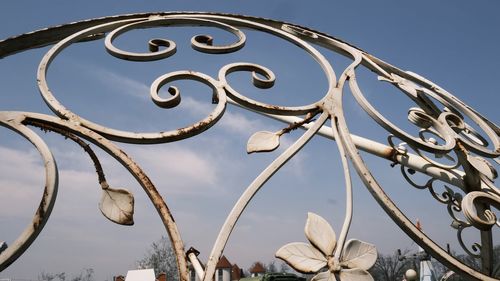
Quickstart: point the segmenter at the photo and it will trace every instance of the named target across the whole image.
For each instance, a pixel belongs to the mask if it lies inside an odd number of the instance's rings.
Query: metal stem
[[[323,112],[315,123],[315,125],[310,128],[293,144],[267,167],[248,187],[241,196],[231,211],[220,231],[207,263],[207,265],[203,281],[211,281],[215,272],[215,267],[220,257],[230,235],[238,219],[252,198],[258,191],[269,179],[273,175],[290,159],[312,138],[328,118],[330,114]]]

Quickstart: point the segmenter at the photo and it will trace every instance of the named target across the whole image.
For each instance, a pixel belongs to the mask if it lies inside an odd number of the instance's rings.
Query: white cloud
[[[0,162],[0,188],[2,196],[0,199],[0,213],[4,216],[15,216],[28,214],[33,215],[33,209],[37,208],[42,195],[45,182],[45,171],[40,157],[35,149],[31,149],[27,151],[22,151],[0,146],[0,154],[2,158]],[[27,202],[24,204],[19,204],[23,202]]]
[[[180,194],[198,192],[206,192],[206,188],[216,188],[217,182],[218,167],[211,157],[209,153],[201,153],[180,145],[172,144],[163,146],[145,147],[132,147],[128,152],[129,155],[133,155],[133,159],[138,163],[158,187],[167,187],[166,191],[170,194]]]
[[[94,75],[100,80],[120,91],[128,95],[136,97],[143,99],[149,99],[149,95],[150,87],[142,82],[137,81],[128,77],[115,73],[103,68],[95,68]]]
[[[85,61],[78,60],[73,62],[74,67],[78,67],[82,70],[84,74],[96,79],[104,85],[127,95],[146,100],[150,97],[149,93],[150,89],[150,86],[142,82],[136,80],[100,66],[91,64]]]

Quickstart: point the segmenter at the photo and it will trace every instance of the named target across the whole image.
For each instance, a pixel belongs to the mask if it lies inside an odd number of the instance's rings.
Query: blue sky
[[[7,1],[0,12],[0,39],[46,27],[91,18],[121,14],[160,11],[205,11],[241,14],[275,19],[310,27],[342,39],[404,70],[410,70],[435,82],[498,124],[499,43],[499,1],[423,1],[408,3],[396,1],[152,1],[145,3],[134,1],[32,1]],[[259,91],[246,84],[245,75],[235,75],[234,82],[257,98],[270,102],[299,105],[315,101],[324,94],[327,82],[318,65],[304,51],[271,36],[248,31],[249,40],[246,47],[234,54],[219,56],[201,54],[191,50],[185,40],[205,30],[184,28],[166,28],[167,36],[177,39],[179,52],[169,60],[144,64],[117,60],[105,53],[102,40],[71,46],[58,57],[49,71],[49,84],[58,98],[68,107],[87,118],[114,128],[150,131],[179,127],[197,120],[211,110],[210,95],[205,88],[193,83],[179,84],[186,89],[180,108],[166,111],[155,108],[148,98],[149,84],[159,76],[173,70],[193,69],[215,77],[218,69],[226,63],[243,60],[259,63],[273,69],[279,79],[272,90]],[[136,200],[135,226],[129,227],[118,226],[106,221],[97,208],[100,192],[91,164],[79,148],[56,135],[40,133],[52,149],[60,170],[60,189],[53,213],[46,227],[32,246],[16,263],[0,274],[0,278],[35,279],[41,271],[77,273],[83,268],[94,267],[98,280],[110,279],[115,274],[125,274],[144,253],[149,244],[165,233],[160,220],[143,192],[133,178],[110,157],[99,151],[109,181],[134,192]],[[205,134],[181,142],[151,146],[120,144],[147,172],[171,208],[187,247],[194,246],[205,260],[228,212],[243,190],[283,149],[272,153],[245,155],[246,140],[256,131],[281,129],[284,125],[230,106],[222,120]],[[264,187],[243,215],[225,251],[228,259],[246,269],[256,260],[271,261],[276,250],[286,243],[304,240],[303,228],[307,211],[314,211],[328,219],[339,233],[344,211],[344,198],[341,168],[334,143],[322,138],[315,138]],[[43,175],[37,153],[20,138],[5,129],[0,129],[1,171],[0,240],[13,241],[30,220],[40,198]],[[370,166],[387,191],[412,219],[420,218],[429,235],[441,244],[450,243],[459,250],[444,207],[437,204],[427,192],[417,191],[404,182],[397,169],[391,169],[387,162],[368,157]],[[47,48],[42,48],[0,60],[0,78],[2,82],[1,110],[24,110],[50,114],[36,88],[36,69]],[[415,247],[383,212],[359,181],[355,180],[355,215],[350,236],[376,244],[382,253],[389,253],[398,248]],[[395,97],[388,99],[381,92],[388,88],[375,81],[376,77],[360,70],[367,97],[385,114],[405,124],[408,101]],[[354,133],[383,142],[387,133],[376,126],[350,97],[346,97],[345,105],[349,123]],[[140,48],[151,35],[166,35],[163,29],[135,33],[119,42],[128,48]],[[347,60],[319,48],[331,62],[337,74],[345,67]],[[299,130],[284,138],[284,147],[299,137]]]

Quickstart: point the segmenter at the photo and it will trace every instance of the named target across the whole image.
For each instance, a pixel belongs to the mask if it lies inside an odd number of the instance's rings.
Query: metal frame
[[[133,196],[129,191],[108,187],[96,155],[81,139],[89,141],[112,156],[136,178],[153,203],[164,224],[176,256],[181,281],[188,281],[188,261],[192,263],[199,277],[204,281],[211,281],[215,273],[215,267],[238,219],[259,189],[316,134],[336,140],[345,175],[346,199],[346,215],[338,240],[332,228],[318,215],[310,213],[306,226],[306,235],[311,244],[293,243],[284,246],[275,254],[301,272],[318,272],[314,280],[373,280],[367,271],[375,262],[377,254],[374,245],[356,240],[346,241],[352,217],[352,197],[349,161],[369,191],[391,219],[429,254],[457,273],[479,280],[491,280],[492,250],[492,227],[500,227],[500,223],[492,209],[500,209],[500,191],[493,183],[498,173],[488,159],[498,162],[500,151],[500,128],[442,88],[417,74],[401,70],[355,47],[333,37],[301,26],[260,18],[222,14],[173,12],[162,13],[126,15],[82,21],[41,30],[0,41],[0,58],[30,49],[53,45],[40,62],[37,76],[38,86],[44,100],[57,117],[29,112],[0,112],[0,124],[23,136],[37,148],[45,162],[46,176],[44,195],[32,222],[12,245],[0,254],[0,270],[5,269],[19,257],[37,237],[50,215],[57,191],[57,167],[50,151],[40,137],[28,127],[38,127],[64,135],[84,147],[96,167],[103,194],[99,207],[105,216],[116,223],[133,224]],[[209,35],[194,36],[191,41],[192,48],[201,52],[213,54],[236,52],[245,46],[246,37],[242,29],[261,31],[291,42],[305,51],[320,65],[328,82],[328,89],[323,98],[312,104],[294,107],[267,104],[251,99],[233,89],[225,77],[234,71],[252,72],[253,84],[261,89],[273,87],[275,76],[269,68],[251,63],[232,63],[221,68],[217,78],[193,71],[178,71],[165,74],[155,80],[151,86],[151,98],[156,105],[165,108],[176,107],[180,101],[180,92],[174,86],[168,89],[173,96],[165,100],[158,95],[160,88],[170,82],[186,79],[198,81],[211,87],[216,106],[207,117],[188,127],[166,132],[144,133],[121,131],[103,126],[82,118],[60,103],[49,87],[46,77],[52,61],[67,47],[77,42],[104,39],[108,54],[124,60],[143,61],[165,59],[175,54],[176,42],[164,39],[152,39],[149,43],[150,53],[135,53],[122,50],[112,44],[115,39],[130,30],[172,25],[207,26],[230,32],[235,38],[235,43],[215,47]],[[278,148],[280,136],[302,126],[306,132],[268,166],[245,190],[228,215],[203,270],[194,248],[186,252],[174,219],[167,205],[145,173],[115,142],[150,144],[179,141],[197,135],[208,129],[222,117],[228,103],[289,123],[289,127],[277,132],[258,132],[250,138],[247,149],[249,153],[270,151]],[[414,187],[429,190],[433,197],[447,206],[460,243],[469,254],[482,259],[482,271],[468,267],[439,246],[412,223],[387,195],[365,164],[359,150],[384,158],[401,167],[404,178]],[[392,84],[415,103],[416,107],[409,110],[407,119],[422,130],[416,137],[397,127],[377,111],[364,96],[356,80],[356,68],[365,67],[377,74],[380,80]],[[350,134],[343,112],[343,95],[348,87],[359,104],[382,128],[388,131],[388,142],[384,144]],[[352,63],[337,76],[329,62],[315,46],[320,46],[352,59]],[[473,245],[471,252],[461,238],[462,230],[471,227],[481,230],[481,245]],[[410,175],[416,172],[427,175],[431,178],[424,186],[413,182]],[[439,195],[433,185],[437,180],[453,186]],[[452,165],[441,164],[437,158],[450,156],[454,155]],[[464,115],[473,121],[483,132],[477,132],[464,121]],[[444,109],[439,108],[433,100],[445,105]],[[430,158],[428,153],[435,154],[437,159]],[[461,212],[465,219],[455,215]],[[324,125],[330,119],[330,127]],[[434,135],[439,141],[426,135]]]

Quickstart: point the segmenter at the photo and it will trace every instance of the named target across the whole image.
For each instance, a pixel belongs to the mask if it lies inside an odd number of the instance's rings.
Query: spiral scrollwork
[[[128,31],[136,29],[157,27],[166,26],[174,26],[191,25],[195,24],[215,27],[220,28],[235,35],[238,40],[234,43],[228,45],[214,46],[212,37],[208,35],[200,35],[194,36],[191,40],[191,44],[194,49],[201,52],[210,53],[227,53],[236,51],[244,47],[246,39],[245,34],[238,29],[226,24],[215,21],[202,19],[190,18],[169,18],[153,17],[142,21],[130,23],[115,29],[106,36],[105,42],[106,50],[112,55],[118,58],[135,61],[147,61],[163,59],[175,54],[176,50],[176,45],[174,41],[163,39],[153,39],[148,42],[150,53],[135,53],[122,50],[116,47],[113,43],[119,36]],[[162,50],[159,49],[160,46],[166,48]]]
[[[481,255],[482,247],[480,243],[473,243],[469,246],[466,245],[466,243],[463,238],[464,230],[469,229],[472,225],[469,224],[464,222],[460,222],[456,221],[455,224],[456,224],[455,228],[457,228],[457,238],[460,245],[465,252],[471,257],[476,258],[476,259],[481,257]]]
[[[493,226],[500,226],[500,222],[494,213],[490,209],[483,207],[486,202],[487,206],[491,206],[500,211],[500,198],[497,194],[475,191],[469,193],[463,198],[462,203],[462,207],[464,214],[469,222],[477,228],[484,230],[489,230]]]

